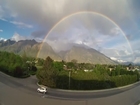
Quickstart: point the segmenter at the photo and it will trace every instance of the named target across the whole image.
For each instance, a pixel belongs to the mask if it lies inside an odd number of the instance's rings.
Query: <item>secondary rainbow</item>
[[[43,41],[42,42],[39,50],[37,54],[37,59],[39,55],[42,48],[43,44],[46,40],[49,35],[53,30],[54,29],[60,24],[61,24],[61,22],[75,15],[84,14],[92,14],[100,16],[108,20],[112,23],[119,28],[122,34],[126,40],[130,48],[132,55],[133,53],[133,52],[130,44],[125,34],[119,26],[120,25],[118,25],[112,20],[108,17],[100,13],[91,11],[79,11],[81,12],[77,12],[66,16],[56,23],[47,34]]]

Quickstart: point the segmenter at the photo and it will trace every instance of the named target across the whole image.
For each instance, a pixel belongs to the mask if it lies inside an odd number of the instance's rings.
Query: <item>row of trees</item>
[[[115,66],[107,65],[97,65],[81,63],[71,62],[63,62],[65,61],[59,62],[54,61],[49,57],[48,56],[44,62],[43,67],[43,68],[39,70],[38,71],[36,75],[39,80],[39,84],[40,83],[49,87],[65,89],[89,90],[98,89],[103,89],[117,87],[127,85],[135,82],[139,80],[139,72],[137,71],[127,71],[125,66],[121,65],[113,65]],[[90,70],[87,72],[83,72],[85,71],[83,70],[88,68]],[[110,72],[110,69],[109,68],[113,68]]]
[[[27,77],[31,74],[29,73],[36,72],[37,70],[37,68],[36,68],[34,63],[33,62],[29,62],[31,61],[35,58],[31,58],[24,56],[17,55],[13,53],[5,52],[0,52],[0,71],[4,72],[12,76],[19,77]]]

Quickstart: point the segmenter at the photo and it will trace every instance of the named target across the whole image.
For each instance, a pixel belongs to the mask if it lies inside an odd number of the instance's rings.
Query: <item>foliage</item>
[[[49,57],[48,56],[44,62],[44,65],[42,70],[38,70],[37,76],[39,80],[39,82],[50,87],[64,89],[83,90],[84,90],[105,89],[117,87],[126,85],[131,84],[139,80],[139,72],[137,71],[131,71],[133,70],[128,71],[124,65],[104,65],[96,64],[96,65],[88,63],[77,63],[77,61],[76,60],[72,60],[72,62],[67,62],[61,61],[63,62],[54,61]]]
[[[63,70],[63,63],[61,62],[55,61],[54,63],[53,61],[53,66],[55,69],[55,70],[59,71]]]
[[[37,70],[37,67],[36,69],[35,64],[31,66],[31,64],[30,67],[32,67],[32,70],[27,67],[29,67],[29,63],[28,65],[26,62],[27,59],[28,61],[32,59],[28,57],[27,58],[25,53],[24,52],[24,57],[23,57],[19,55],[13,54],[15,53],[4,52],[0,52],[0,71],[4,72],[12,76],[19,77],[28,77],[30,74],[30,72],[34,72],[34,74]]]
[[[52,87],[56,87],[56,85],[57,73],[58,73],[56,69],[55,71],[54,67],[57,65],[54,66],[53,64],[54,64],[52,59],[48,56],[44,62],[43,68],[40,70],[38,70],[37,74],[37,78],[38,78],[40,83],[47,86]]]
[[[37,66],[43,66],[44,62],[44,59],[38,58],[37,61]]]

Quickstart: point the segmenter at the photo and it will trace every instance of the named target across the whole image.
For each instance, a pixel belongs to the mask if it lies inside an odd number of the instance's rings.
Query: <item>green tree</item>
[[[53,66],[55,70],[59,71],[63,70],[63,63],[61,62],[55,61],[54,63],[53,61]]]
[[[47,86],[52,87],[56,87],[56,86],[57,72],[58,74],[57,70],[54,69],[53,64],[53,60],[48,56],[44,62],[44,64],[43,69],[39,70],[38,70],[37,74],[37,78],[38,78],[40,83]]]

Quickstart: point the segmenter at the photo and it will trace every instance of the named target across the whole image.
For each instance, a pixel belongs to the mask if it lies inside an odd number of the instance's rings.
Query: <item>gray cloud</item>
[[[126,36],[129,41],[130,39],[130,41],[134,39],[134,35],[130,34],[127,34]]]
[[[122,27],[126,26],[125,24],[127,23],[131,23],[129,25],[127,24],[127,27],[129,27],[133,28],[133,24],[131,22],[131,14],[127,11],[130,11],[129,6],[129,4],[127,0],[119,0],[115,1],[109,0],[104,1],[102,0],[63,0],[39,0],[41,1],[35,0],[15,0],[13,1],[9,0],[5,0],[6,5],[5,9],[9,10],[10,16],[15,18],[18,19],[20,18],[21,19],[26,22],[30,22],[30,23],[34,22],[41,27],[46,27],[48,31],[60,20],[64,17],[70,14],[72,14],[81,11],[92,11],[100,13],[106,15]],[[102,25],[102,28],[108,28],[104,25]],[[98,21],[98,23],[101,23],[101,21]],[[101,27],[100,24],[99,27]]]
[[[135,59],[134,55],[132,53],[128,53],[127,50],[111,49],[102,49],[102,51],[100,51],[106,55],[106,56],[111,57],[118,59],[120,59],[126,61],[134,61]]]
[[[48,40],[56,40],[60,38],[61,39],[65,38],[64,40],[74,41],[75,40],[80,39],[85,42],[92,40],[89,42],[93,42],[95,41],[94,37],[100,35],[108,35],[114,37],[114,35],[120,35],[120,29],[113,23],[107,19],[99,15],[93,13],[89,13],[83,12],[83,13],[76,15],[71,16],[67,18],[55,26],[49,34]],[[90,38],[88,37],[86,36],[90,36]]]
[[[138,50],[134,50],[134,54],[135,58],[134,63],[139,63],[140,65],[140,51]]]
[[[43,37],[48,33],[43,30],[38,30],[40,31],[35,31],[31,33],[31,37],[32,36],[35,38],[39,37],[42,38]]]
[[[4,9],[3,11],[1,4],[0,7],[0,19],[3,15],[4,13]]]
[[[111,44],[115,43],[115,38],[121,34],[119,28],[115,25],[110,22],[113,21],[127,34],[128,39],[131,34],[129,31],[130,30],[134,31],[138,29],[138,25],[134,19],[138,19],[139,15],[137,16],[133,14],[135,10],[135,14],[139,13],[139,8],[137,5],[137,9],[133,9],[135,8],[132,0],[4,0],[0,3],[3,4],[0,8],[0,16],[1,20],[3,19],[8,20],[8,18],[14,19],[13,20],[13,21],[17,20],[23,23],[29,23],[27,24],[21,24],[24,26],[30,27],[29,24],[33,24],[35,27],[39,27],[38,31],[36,31],[32,32],[30,37],[33,37],[38,39],[41,40],[40,38],[44,38],[47,34],[52,28],[55,24],[65,17],[71,14],[76,13],[80,11],[91,11],[99,13],[111,19],[111,21],[108,20],[98,15],[89,15],[91,14],[84,15],[74,16],[74,18],[70,18],[61,22],[61,25],[58,25],[49,35],[47,40],[51,43],[55,45],[54,43],[60,43],[60,47],[64,43],[66,48],[68,46],[65,42],[65,41],[71,43],[78,43],[82,42],[82,44],[86,44],[95,48],[98,47],[101,51],[103,46],[103,44],[108,44],[107,42],[111,41]],[[125,59],[126,58],[120,55],[122,55],[128,54],[124,51],[119,51],[114,50],[112,53],[116,52],[116,54],[120,54],[117,57],[119,56]],[[108,39],[110,38],[106,36],[112,36],[112,38]],[[138,45],[139,42],[138,42],[134,45]],[[15,38],[20,39],[18,36]],[[2,12],[6,10],[6,13]],[[129,58],[129,55],[126,56]],[[135,49],[137,49],[136,46]],[[94,36],[96,35],[97,37]]]

